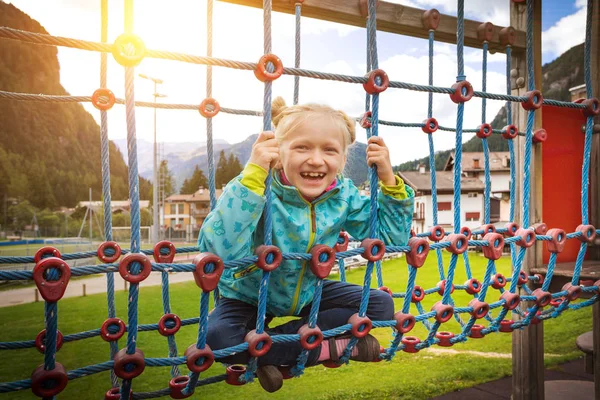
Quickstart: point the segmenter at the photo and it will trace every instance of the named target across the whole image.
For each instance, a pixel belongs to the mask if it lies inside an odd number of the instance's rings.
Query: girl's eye
[[[304,145],[300,145],[296,146],[296,149],[301,150],[307,150],[308,148],[308,146]]]
[[[326,148],[326,152],[335,153],[336,153],[339,151],[335,148]]]

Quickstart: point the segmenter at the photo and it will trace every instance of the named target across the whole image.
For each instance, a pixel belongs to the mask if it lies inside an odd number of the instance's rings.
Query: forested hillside
[[[79,201],[88,200],[88,187],[92,188],[95,201],[101,198],[100,134],[98,125],[90,114],[78,103],[51,103],[21,102],[0,99],[0,200],[12,198],[18,201],[25,200],[40,208],[72,207]],[[41,94],[64,95],[68,94],[60,84],[59,67],[56,47],[28,44],[0,38],[0,90],[5,91]],[[110,143],[111,190],[113,199],[128,199],[128,188],[127,169],[121,154],[115,145]],[[12,5],[0,1],[0,25],[27,31],[47,33],[40,24]],[[140,192],[142,198],[149,199],[150,183],[142,179]]]

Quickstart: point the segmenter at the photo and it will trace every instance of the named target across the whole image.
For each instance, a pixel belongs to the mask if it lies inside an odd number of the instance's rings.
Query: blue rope
[[[169,283],[168,272],[164,271],[161,274],[161,288],[162,294],[163,310],[164,314],[170,314],[171,312],[170,300],[169,289]],[[169,335],[167,338],[168,342],[169,352],[169,357],[177,357],[177,347],[174,335]],[[175,377],[181,375],[177,366],[172,366],[171,373],[172,377]]]
[[[437,191],[435,159],[435,154],[433,138],[433,134],[428,134],[429,154],[429,160],[430,178],[432,190],[432,207],[433,225],[438,226],[438,212]],[[429,30],[429,85],[433,85],[433,78],[434,34],[435,30]],[[436,257],[440,279],[444,279],[444,268],[442,254],[439,248],[436,252]],[[433,101],[432,94],[430,91],[428,99],[428,118],[432,118],[432,113]]]
[[[318,278],[315,284],[315,289],[313,299],[309,316],[308,326],[311,328],[315,328],[317,321],[322,294],[323,280]],[[298,357],[297,364],[292,368],[291,372],[293,376],[299,376],[303,374],[304,368],[306,363],[308,359],[309,350],[303,349]],[[322,261],[326,261],[326,258],[321,260]],[[321,255],[326,257],[325,253]]]
[[[338,260],[338,264],[340,276],[340,281],[345,282],[346,282],[346,278],[345,263],[343,258]]]
[[[429,31],[429,41],[428,39],[429,45],[429,80],[428,82],[430,86],[433,86],[433,66],[434,44],[434,38],[435,32],[432,28]],[[433,106],[433,93],[429,91],[428,96],[428,118],[432,118]],[[434,224],[438,224],[435,221]]]
[[[44,370],[53,370],[55,367],[55,362],[57,347],[58,314],[58,307],[56,302],[51,302],[45,301],[45,312],[46,334],[45,342],[44,363]]]
[[[511,95],[511,64],[512,50],[509,44],[506,48],[506,75],[507,95]],[[507,123],[508,125],[512,124],[512,103],[508,100],[506,103]]]
[[[131,235],[130,248],[133,253],[139,252],[140,248],[140,215],[139,192],[139,179],[137,157],[136,128],[135,112],[134,83],[134,67],[125,67],[125,98],[127,131],[129,186],[129,197],[131,202],[130,217]],[[126,353],[131,354],[135,353],[137,338],[139,284],[135,283],[131,283],[129,290],[128,303],[128,332]],[[125,0],[125,31],[130,33],[133,29],[133,0]],[[124,400],[129,400],[129,393],[131,386],[131,380],[123,380],[121,387],[121,398]],[[130,268],[133,275],[137,274],[140,270],[139,263],[132,263]]]
[[[459,103],[457,107],[456,137],[455,144],[456,152],[455,152],[454,175],[454,233],[460,233],[460,206],[462,155],[462,136],[464,107],[464,103]],[[465,80],[464,67],[464,0],[458,0],[457,27],[457,49],[458,71],[457,82]]]
[[[301,48],[301,13],[302,3],[296,3],[295,6],[295,68],[300,68]],[[298,104],[299,98],[299,76],[294,76],[294,92],[293,103],[294,105]]]
[[[126,101],[130,195],[132,202],[132,229],[131,252],[140,252],[139,239],[139,198],[134,195],[138,192],[133,81],[133,68],[126,68]],[[46,343],[44,363],[45,369],[53,369],[55,365],[58,326],[57,303],[45,303]],[[133,283],[130,288],[128,313],[129,319],[127,351],[130,355],[135,349],[138,331],[157,330],[157,324],[138,325],[137,299],[139,286]],[[535,111],[529,111],[527,123],[524,165],[523,226],[529,226],[529,206],[531,142]],[[574,310],[595,303],[600,296],[594,295],[591,299],[575,304],[565,302],[536,316],[538,307],[529,308],[526,318],[514,324],[515,328],[527,326],[536,318],[543,320],[556,317],[566,310]],[[582,222],[588,224],[588,193],[592,127],[593,121],[591,117],[587,119],[582,180]],[[94,266],[85,266],[71,269],[74,277],[98,273],[107,273],[109,316],[115,315],[113,274],[117,264],[103,264]],[[462,151],[461,142],[464,104],[459,104],[457,114],[457,146],[455,175],[455,233],[460,226],[460,197],[456,200],[456,192],[460,193],[460,166]],[[168,271],[191,272],[195,267],[191,264],[172,264],[152,263],[152,270],[161,272],[163,287],[163,308],[165,313],[170,312]],[[107,163],[108,155],[106,124],[106,112],[101,112],[101,122],[104,208],[110,210],[110,175]],[[205,348],[210,294],[202,292],[199,317],[182,321],[182,325],[198,323],[198,348]],[[439,322],[429,323],[428,319],[434,317],[435,312],[426,312],[420,302],[416,304],[418,315],[414,318],[429,330],[427,338],[415,348],[422,349],[438,343],[435,335],[440,326]],[[511,293],[516,291],[518,277],[527,249],[515,247],[519,238],[512,237],[504,240],[511,248],[513,272],[509,279]],[[178,357],[174,337],[169,337],[169,358],[146,358],[146,366],[171,366],[173,375],[178,374],[178,366],[186,362],[185,357]],[[369,0],[368,69],[377,69],[377,53],[375,31],[375,0]],[[464,36],[464,0],[458,0],[458,80],[464,80],[463,40]],[[459,314],[472,312],[472,307],[454,307],[454,316],[462,327],[461,333],[452,339],[452,343],[465,341],[475,321],[473,316],[465,324]],[[406,293],[395,293],[393,297],[404,298],[402,310],[405,314],[409,312],[416,279],[416,269],[410,265]],[[68,372],[68,379],[74,379],[112,369],[114,362],[108,361]],[[531,50],[532,4],[531,0],[527,2],[528,15],[528,61],[528,87],[531,91],[535,86],[533,78],[533,59]],[[369,261],[366,269],[359,315],[364,316],[368,307],[369,291],[374,263]],[[591,2],[589,2],[586,30],[586,78],[588,98],[592,96],[588,49],[591,35]],[[447,289],[442,298],[442,303],[454,305],[450,292],[453,282],[458,256],[453,253],[448,270]],[[508,313],[501,300],[490,304],[490,310],[500,308],[499,315],[483,330],[484,334],[497,331],[500,323]],[[315,327],[322,294],[322,281],[318,280],[309,317],[309,326]],[[481,290],[477,298],[483,301],[496,268],[494,260],[489,260]],[[259,293],[257,331],[263,331],[266,311],[266,291]],[[511,156],[511,220],[514,220],[514,184],[516,172],[513,141],[509,141]],[[0,384],[0,393],[25,389],[31,387],[31,379]],[[578,284],[587,244],[581,243],[571,283]],[[0,271],[0,280],[32,279],[31,271],[8,271]],[[370,237],[377,237],[377,202],[371,193]],[[248,349],[248,345],[244,343],[215,351],[215,358],[222,358]],[[265,52],[270,52],[270,1],[265,2]],[[225,375],[201,380],[192,374],[187,390],[206,384],[225,380]],[[555,270],[557,254],[551,253],[543,291],[549,289]],[[18,342],[0,342],[0,349],[33,348],[34,340]],[[265,126],[270,126],[271,83],[265,85]],[[64,336],[65,342],[99,336],[99,329]],[[363,249],[354,249],[335,255],[339,259],[341,279],[345,279],[343,258],[362,253]],[[405,348],[400,344],[402,335],[397,334],[383,358],[391,359],[396,351]],[[372,97],[373,107],[373,127],[369,134],[378,135],[378,95]],[[243,267],[255,262],[256,256],[225,262],[227,268]],[[273,343],[295,343],[300,339],[298,334],[273,336]],[[484,139],[484,154],[486,161],[486,198],[489,202],[489,150]],[[153,392],[135,394],[135,398],[151,398],[167,395],[169,390],[164,389]],[[347,325],[323,332],[325,338],[335,337],[351,328]],[[312,255],[301,253],[283,254],[286,260],[310,260]],[[296,374],[301,374],[309,352],[303,351],[294,370]],[[347,361],[358,340],[354,337],[343,353],[342,361]],[[447,241],[431,244],[438,257],[438,268],[440,264],[441,249],[448,247]],[[32,262],[31,257],[2,257],[0,262]],[[257,359],[253,358],[249,363],[246,381],[251,380],[257,366]],[[408,252],[410,247],[389,245],[386,249],[387,253]],[[101,57],[101,86],[106,87],[106,59]],[[265,222],[267,227],[272,227],[269,190]],[[112,230],[109,211],[105,223],[106,238],[110,241]],[[121,391],[123,400],[128,398],[131,381],[125,380]],[[376,195],[377,189],[376,171],[373,167],[370,171],[371,186]],[[373,321],[373,327],[394,327],[395,321]],[[484,44],[484,71],[483,92],[486,88],[487,44]],[[483,240],[470,240],[469,245],[482,247],[490,244]],[[535,300],[528,288],[524,287],[527,294],[521,297],[525,302]],[[64,259],[82,258],[88,252],[65,255]],[[271,229],[265,229],[265,243],[270,244],[272,240]],[[464,252],[465,268],[469,279],[471,274],[467,256]],[[581,236],[580,232],[567,233],[567,239],[575,239]],[[50,281],[58,278],[56,271],[50,270],[47,277]],[[510,47],[507,47],[507,73],[510,71]],[[380,266],[377,265],[378,284],[383,284]],[[426,295],[438,293],[437,287],[425,290]],[[198,251],[192,247],[180,249],[176,252]],[[139,272],[139,265],[131,265],[132,274]],[[132,22],[128,19],[125,31],[132,31]],[[548,235],[538,235],[537,240],[551,240]],[[127,0],[126,13],[132,9],[132,0]],[[507,122],[512,122],[511,109],[507,109]],[[554,298],[566,295],[566,290],[553,294]],[[584,288],[582,292],[593,293],[596,287]],[[111,343],[111,358],[117,348],[116,343]],[[269,274],[265,272],[262,284],[268,284]],[[432,51],[433,32],[430,32],[430,55]],[[485,123],[485,101],[483,101],[482,119]],[[489,223],[489,204],[484,219]],[[427,115],[432,113],[431,95]],[[432,65],[430,60],[430,85],[432,85]],[[207,94],[211,93],[211,83],[207,82]],[[212,14],[212,0],[209,0],[209,14]],[[465,289],[465,285],[456,285],[456,289]],[[429,154],[434,155],[432,141]],[[506,89],[510,94],[510,79]],[[367,111],[371,99],[367,96]],[[516,313],[523,315],[522,310],[516,309]],[[437,206],[434,219],[437,224]],[[212,143],[212,126],[209,139]],[[214,190],[214,165],[212,181]],[[147,255],[153,251],[141,251]],[[418,237],[428,236],[425,232]]]
[[[210,297],[209,293],[203,291],[201,295],[200,306],[200,316],[198,324],[198,336],[196,346],[196,348],[200,349],[204,349],[206,346],[206,339],[208,324],[209,301]],[[184,389],[186,394],[193,393],[193,389],[196,387],[199,380],[199,373],[195,372],[191,372],[189,375],[190,379],[185,389]]]
[[[584,159],[582,171],[582,224],[589,224],[589,212],[588,208],[589,188],[589,175],[590,161],[593,127],[593,117],[587,117],[585,135]],[[584,48],[584,76],[586,87],[586,94],[588,99],[593,98],[593,84],[591,76],[591,56],[593,1],[588,0],[586,16],[586,34]]]
[[[375,0],[368,0],[368,10],[367,35],[368,41],[368,64],[370,60],[372,70],[378,69],[377,41],[376,8]],[[370,192],[369,238],[376,238],[378,231],[378,205],[377,201],[378,191],[378,181],[376,165],[372,165],[369,170]],[[365,273],[360,306],[359,307],[359,316],[364,317],[368,307],[372,273],[375,262],[368,261]],[[379,94],[373,94],[371,98],[372,100],[372,121],[371,134],[378,137],[378,126]],[[347,362],[351,355],[352,351],[358,340],[355,336],[349,342],[340,359],[343,362]]]
[[[488,46],[488,42],[484,40],[483,44],[482,73],[482,92],[487,92],[487,62]],[[482,98],[482,118],[481,122],[486,124],[486,98]]]
[[[110,178],[110,168],[107,111],[100,111],[101,119],[100,127],[101,139],[102,181],[103,206],[104,214],[104,236],[106,241],[112,241],[112,216],[111,201]],[[108,317],[112,318],[116,317],[114,273],[106,273],[107,289]],[[101,42],[107,42],[108,18],[108,0],[101,0]],[[107,53],[101,53],[100,80],[100,88],[107,88]],[[113,359],[118,350],[118,342],[110,342],[110,359]],[[111,380],[113,388],[118,386],[118,379],[111,369]]]
[[[129,196],[131,200],[131,241],[130,246],[133,253],[140,251],[140,217],[139,194],[139,184],[137,158],[136,129],[134,101],[134,69],[129,66],[126,70],[125,83],[126,81],[126,97],[127,131],[129,175]],[[127,354],[133,354],[135,351],[137,336],[138,313],[137,312],[139,289],[139,284],[131,283],[129,290],[128,318],[129,326],[127,344]],[[139,273],[139,263],[134,263],[131,267],[131,271],[134,275]]]
[[[214,156],[213,141],[213,133],[212,118],[206,118],[207,136],[207,144],[208,176],[210,205],[211,211],[216,207],[216,193]],[[207,56],[212,56],[213,34],[212,30],[213,20],[213,0],[207,0]],[[207,65],[207,70],[206,87],[207,97],[212,97],[212,66]]]

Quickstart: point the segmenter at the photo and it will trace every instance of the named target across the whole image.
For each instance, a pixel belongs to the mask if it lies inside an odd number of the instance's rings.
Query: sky
[[[135,1],[134,32],[142,38],[149,49],[181,52],[197,55],[206,55],[206,1],[179,0],[166,3],[162,0]],[[303,17],[301,68],[360,76],[366,73],[366,30]],[[215,1],[213,57],[256,63],[263,52],[262,10]],[[100,41],[100,0],[8,0],[41,23],[51,35],[94,41]],[[543,63],[549,62],[585,39],[585,0],[544,0],[542,28]],[[386,71],[391,80],[422,84],[428,83],[428,45],[426,40],[378,32],[379,67]],[[136,74],[141,73],[162,79],[158,92],[167,96],[159,101],[174,103],[199,104],[206,95],[206,67],[167,60],[145,59],[136,69]],[[262,110],[263,86],[251,72],[213,67],[213,95],[224,108]],[[99,85],[100,53],[58,47],[62,86],[73,96],[90,96]],[[346,111],[351,117],[364,113],[365,93],[361,85],[302,78],[300,82],[300,102],[319,102]],[[157,110],[157,138],[159,142],[204,142],[206,138],[206,122],[197,112],[188,110]],[[427,94],[389,88],[380,98],[380,119],[405,122],[420,122],[427,117]],[[379,133],[389,146],[393,165],[428,155],[427,137],[421,130],[380,126]],[[235,144],[262,129],[262,118],[219,113],[213,120],[214,137]],[[282,59],[284,66],[294,66],[294,16],[274,12],[272,30],[273,52]],[[499,26],[509,26],[509,0],[465,0],[465,18],[481,21],[490,21]],[[457,79],[456,46],[436,42],[434,60],[434,85],[449,87]],[[505,54],[488,55],[487,91],[505,93]],[[433,114],[442,126],[456,126],[456,106],[447,95],[433,95]],[[467,78],[477,91],[482,87],[481,50],[465,48],[465,70]],[[392,2],[423,9],[436,8],[443,14],[456,16],[456,0],[392,0]],[[109,24],[108,41],[112,43],[123,30],[123,0],[109,0]],[[136,108],[137,140],[153,141],[153,109]],[[108,114],[110,139],[126,138],[125,107],[117,105]],[[124,69],[108,56],[108,87],[119,97],[124,98]],[[464,128],[475,128],[482,120],[480,99],[474,98],[466,104]],[[293,77],[284,76],[273,83],[273,96],[283,96],[290,105],[293,97]],[[152,82],[136,77],[135,100],[152,101],[154,89]],[[439,131],[433,136],[436,150],[448,149],[454,146],[456,136],[452,133]],[[504,103],[488,100],[486,122],[490,122]],[[83,105],[99,123],[100,113],[89,103]],[[357,125],[357,141],[366,142],[366,132]],[[467,141],[473,134],[464,134]]]

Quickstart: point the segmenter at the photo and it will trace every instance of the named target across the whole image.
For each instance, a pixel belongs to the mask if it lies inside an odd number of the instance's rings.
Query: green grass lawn
[[[506,376],[511,374],[511,334],[497,333],[451,347],[457,354],[440,353],[438,346],[415,354],[399,352],[392,362],[368,363],[355,363],[336,369],[329,369],[319,366],[308,369],[301,379],[286,380],[282,389],[274,394],[267,394],[257,383],[236,387],[221,383],[198,388],[196,398],[225,398],[236,395],[241,398],[298,399],[341,399],[354,398],[425,399],[451,391]],[[565,312],[561,318],[544,322],[546,365],[551,366],[581,356],[575,345],[575,337],[592,329],[591,307]],[[59,304],[59,328],[63,335],[98,328],[107,316],[105,295],[93,295],[87,297],[63,299]],[[0,309],[0,341],[31,340],[43,327],[43,303],[34,303]],[[69,370],[109,360],[109,345],[98,337],[64,344],[56,359]],[[32,370],[43,361],[43,356],[34,349],[6,350],[1,352],[0,381],[11,381],[29,378]],[[70,381],[60,399],[99,399],[110,387],[109,373],[105,372]],[[171,303],[173,312],[183,318],[198,316],[200,289],[192,282],[171,285]],[[140,323],[156,323],[162,314],[161,287],[143,287],[142,283],[139,306]],[[134,380],[133,391],[150,391],[167,387],[170,377],[169,368],[148,368],[142,375]],[[402,258],[389,261],[384,264],[384,283],[396,292],[404,291],[407,279],[406,261]],[[168,352],[167,340],[155,331],[139,333],[138,344],[147,357],[166,357]],[[434,253],[417,273],[417,284],[425,288],[432,288],[439,280]],[[176,336],[180,355],[197,338],[197,326],[189,326],[181,329]],[[487,260],[476,254],[470,254],[473,275],[482,281]],[[118,315],[126,321],[126,292],[121,291],[116,294]],[[23,391],[0,395],[0,399],[32,399],[31,391]],[[386,347],[392,338],[391,329],[378,329],[373,332]],[[364,277],[364,267],[347,273],[348,281],[362,284]],[[452,294],[457,306],[465,306],[472,297],[462,291]],[[510,272],[510,259],[504,258],[497,263],[498,271],[508,276]],[[225,368],[215,363],[202,377],[223,374]],[[441,297],[437,294],[426,297],[423,305],[427,311]],[[460,284],[467,279],[460,259],[455,281]],[[419,324],[411,334],[425,339],[427,330]],[[457,333],[461,327],[453,320],[442,328]],[[490,302],[498,299],[499,292],[491,289],[487,298]],[[401,308],[403,299],[396,299],[396,311]],[[447,268],[449,256],[445,254],[444,261]],[[501,354],[479,354],[472,351]],[[124,347],[125,341],[121,340],[119,346]],[[377,284],[373,276],[373,288]]]

